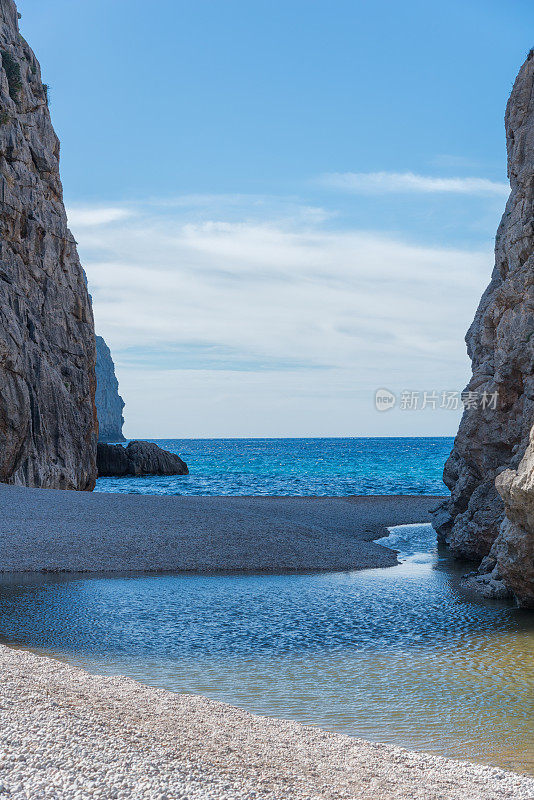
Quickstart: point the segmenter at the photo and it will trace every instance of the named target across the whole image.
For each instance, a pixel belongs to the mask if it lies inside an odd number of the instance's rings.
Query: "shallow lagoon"
[[[507,604],[481,600],[465,593],[459,586],[460,567],[434,549],[434,534],[429,525],[397,527],[384,543],[400,551],[404,563],[392,569],[317,575],[240,576],[29,576],[3,578],[0,587],[0,632],[5,642],[46,653],[101,674],[125,674],[144,682],[172,690],[206,695],[267,715],[285,717],[348,734],[460,758],[489,763],[534,774],[534,616]]]

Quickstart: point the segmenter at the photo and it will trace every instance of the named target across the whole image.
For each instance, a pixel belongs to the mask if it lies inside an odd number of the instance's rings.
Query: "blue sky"
[[[97,326],[112,348],[126,404],[126,433],[131,436],[424,435],[454,433],[458,415],[449,411],[376,413],[371,397],[378,386],[401,390],[463,389],[469,371],[462,338],[492,267],[492,239],[507,196],[503,114],[514,77],[533,41],[534,8],[530,2],[392,2],[300,0],[161,1],[153,5],[135,0],[20,0],[21,30],[36,52],[51,90],[53,122],[62,141],[62,174],[70,220],[91,285]]]

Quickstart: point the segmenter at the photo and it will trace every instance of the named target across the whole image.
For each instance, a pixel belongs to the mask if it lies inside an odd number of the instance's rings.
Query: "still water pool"
[[[3,578],[0,587],[0,631],[3,641],[45,653],[101,674],[125,674],[149,684],[181,692],[198,693],[268,715],[294,719],[334,731],[460,758],[489,763],[534,774],[534,615],[505,604],[475,599],[459,587],[460,568],[434,549],[434,534],[429,525],[396,527],[384,543],[400,551],[403,561],[399,567],[350,573],[307,575],[60,577],[31,576]]]

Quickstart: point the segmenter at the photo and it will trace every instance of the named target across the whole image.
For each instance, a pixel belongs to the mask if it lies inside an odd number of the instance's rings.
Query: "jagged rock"
[[[152,442],[138,441],[132,441],[127,446],[99,443],[97,451],[97,461],[99,477],[115,477],[153,475],[187,475],[189,472],[186,463],[176,455],[159,447]]]
[[[462,578],[461,584],[464,588],[476,591],[479,594],[487,598],[497,600],[507,600],[512,598],[512,592],[500,578],[496,568],[489,573],[480,574],[475,572],[467,575]]]
[[[99,442],[120,442],[125,440],[122,431],[124,420],[122,413],[125,404],[119,393],[119,385],[116,377],[114,364],[109,347],[101,336],[96,336],[96,376],[97,384],[95,397],[99,427]]]
[[[443,504],[434,521],[439,536],[459,556],[482,561],[480,568],[481,578],[491,578],[511,589],[519,600],[525,595],[525,587],[518,574],[529,575],[528,558],[534,527],[525,528],[523,536],[514,526],[515,522],[505,520],[505,502],[514,520],[519,519],[518,506],[510,497],[506,487],[511,478],[503,469],[516,469],[525,453],[534,419],[534,60],[532,51],[520,70],[507,105],[505,120],[511,193],[497,233],[494,270],[466,338],[473,374],[466,390],[490,397],[497,391],[497,406],[494,410],[491,403],[464,411],[452,453],[445,466],[444,481],[451,491],[451,499]],[[504,503],[495,488],[495,479],[498,474],[497,488],[504,498]],[[514,547],[518,552],[512,557]]]
[[[12,0],[0,0],[0,459],[0,481],[36,487],[93,489],[96,473],[95,346],[92,309],[75,242],[67,226],[59,170],[59,142],[52,127],[47,102],[47,87],[42,84],[39,63],[18,30],[17,8]]]
[[[527,607],[534,607],[534,429],[530,438],[530,443],[517,470],[506,470],[497,475],[496,486],[504,502],[506,516],[501,525],[499,533],[490,552],[488,559],[495,572],[512,592],[520,605]]]

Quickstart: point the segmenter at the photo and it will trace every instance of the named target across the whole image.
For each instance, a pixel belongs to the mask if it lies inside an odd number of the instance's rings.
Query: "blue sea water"
[[[190,474],[185,476],[130,478],[103,478],[98,480],[96,491],[152,494],[193,495],[271,495],[304,496],[308,495],[343,496],[354,494],[399,494],[440,495],[448,493],[442,481],[443,465],[452,447],[452,437],[434,438],[343,438],[277,439],[192,439],[154,440],[158,445],[181,456],[189,466]]]

